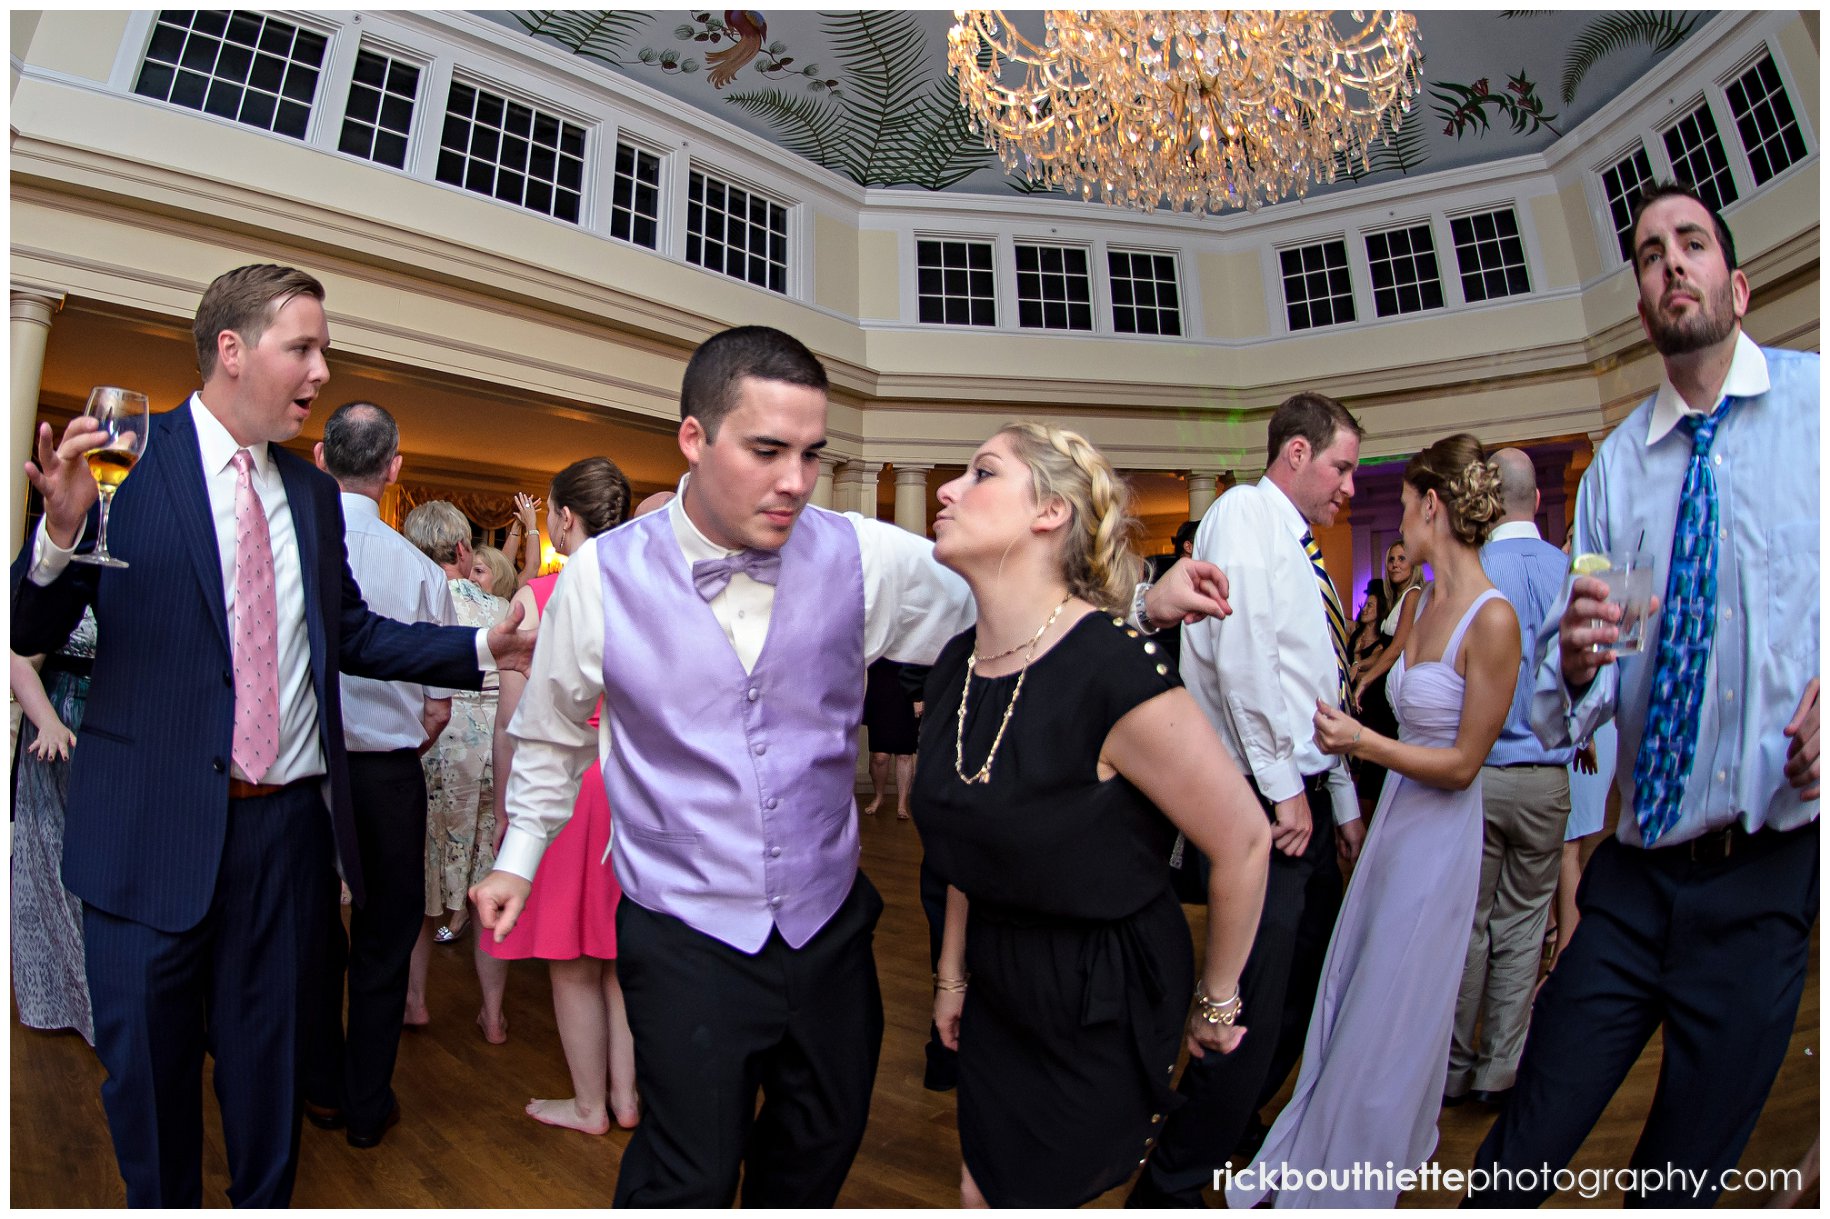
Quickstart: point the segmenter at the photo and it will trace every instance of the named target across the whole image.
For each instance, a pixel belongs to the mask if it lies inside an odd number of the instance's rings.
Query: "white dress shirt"
[[[1263,796],[1275,802],[1300,794],[1305,777],[1327,772],[1336,823],[1360,817],[1345,759],[1324,754],[1314,743],[1313,722],[1318,698],[1333,702],[1338,688],[1338,665],[1314,571],[1300,539],[1309,526],[1299,509],[1270,479],[1229,489],[1204,515],[1195,537],[1195,557],[1217,564],[1228,576],[1233,614],[1224,620],[1206,620],[1184,627],[1181,677],[1237,764],[1254,780]]]
[[[569,556],[540,621],[540,638],[525,690],[508,729],[517,746],[505,796],[510,822],[496,860],[497,868],[531,879],[547,844],[571,814],[580,779],[587,765],[611,756],[610,717],[604,716],[595,734],[587,722],[603,694],[605,624],[596,539],[588,539]],[[909,663],[930,664],[947,641],[974,622],[976,610],[969,588],[961,578],[933,560],[931,541],[893,525],[845,512],[858,537],[863,576],[865,664],[886,656]],[[767,634],[776,590],[739,571],[709,605],[747,672],[753,669]],[[680,481],[678,495],[665,508],[687,564],[736,553],[711,542],[693,524],[683,508],[688,476]]]
[[[343,492],[340,497],[345,525],[345,551],[350,568],[371,611],[400,621],[458,625],[446,574],[422,552],[380,519],[379,503],[365,495]],[[426,740],[422,716],[425,700],[449,699],[454,691],[411,683],[342,675],[340,679],[345,748],[351,751],[376,752],[418,748]]]

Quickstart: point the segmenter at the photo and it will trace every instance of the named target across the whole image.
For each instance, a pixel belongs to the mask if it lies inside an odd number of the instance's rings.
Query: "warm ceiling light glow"
[[[1405,12],[1246,11],[1045,10],[1043,43],[1033,43],[999,10],[958,10],[949,37],[949,63],[973,126],[1011,171],[1106,202],[1139,208],[1254,209],[1335,179],[1336,159],[1366,162],[1369,146],[1399,126],[1412,101],[1421,54],[1414,18]]]

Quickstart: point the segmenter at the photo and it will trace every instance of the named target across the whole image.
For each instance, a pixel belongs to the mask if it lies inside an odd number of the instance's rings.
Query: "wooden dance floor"
[[[404,1118],[376,1150],[352,1150],[340,1133],[304,1128],[294,1205],[310,1207],[601,1207],[609,1204],[627,1131],[599,1137],[539,1125],[521,1113],[527,1098],[568,1096],[570,1086],[554,1025],[544,965],[516,963],[507,1000],[511,1041],[501,1048],[484,1044],[475,1028],[476,986],[467,945],[435,947],[429,987],[433,1024],[404,1035],[395,1082]],[[863,864],[888,903],[875,944],[886,1009],[886,1034],[866,1140],[839,1202],[849,1207],[957,1206],[958,1157],[953,1095],[921,1088],[930,994],[926,931],[915,887],[920,848],[912,825],[881,815],[863,820]],[[11,1204],[16,1207],[119,1207],[125,1198],[112,1158],[99,1092],[104,1072],[80,1036],[25,1030],[15,1021],[12,1033]],[[1818,1135],[1819,974],[1813,940],[1813,961],[1790,1053],[1741,1164],[1744,1170],[1789,1168],[1799,1163]],[[1626,1165],[1653,1093],[1662,1054],[1656,1037],[1571,1166],[1577,1168]],[[1490,1113],[1472,1104],[1443,1112],[1437,1161],[1446,1168],[1466,1168],[1492,1119]],[[206,1067],[205,1201],[209,1206],[226,1206],[227,1175],[220,1128]],[[1614,1191],[1589,1200],[1566,1192],[1550,1205],[1619,1207],[1622,1195]],[[1450,1206],[1459,1200],[1453,1195],[1413,1193],[1402,1199],[1406,1206]],[[1768,1195],[1753,1191],[1724,1196],[1726,1205],[1759,1206]],[[1094,1205],[1119,1206],[1122,1188],[1104,1196]],[[1815,1207],[1819,1193],[1812,1186],[1803,1201]]]

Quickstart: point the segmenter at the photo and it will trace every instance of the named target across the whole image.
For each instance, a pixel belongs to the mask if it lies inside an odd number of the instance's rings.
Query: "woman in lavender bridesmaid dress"
[[[1459,982],[1476,899],[1483,832],[1479,772],[1508,714],[1520,662],[1520,634],[1512,608],[1484,577],[1477,549],[1500,514],[1495,473],[1474,436],[1449,436],[1411,460],[1402,485],[1404,542],[1412,558],[1432,565],[1436,577],[1386,685],[1401,729],[1398,741],[1375,733],[1333,707],[1318,704],[1315,739],[1325,751],[1369,759],[1390,771],[1328,949],[1296,1087],[1252,1165],[1227,1190],[1230,1207],[1249,1207],[1275,1189],[1277,1206],[1395,1206],[1395,1171],[1415,1167],[1432,1153]]]

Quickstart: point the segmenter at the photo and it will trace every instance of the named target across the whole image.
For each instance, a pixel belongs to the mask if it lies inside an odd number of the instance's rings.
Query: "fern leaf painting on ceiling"
[[[767,122],[790,149],[867,187],[913,185],[936,191],[959,182],[989,162],[992,154],[971,133],[948,78],[930,74],[926,36],[913,14],[899,10],[856,10],[822,13],[824,31],[842,68],[836,100],[814,101],[773,89],[728,95],[726,101]]]
[[[1673,49],[1690,34],[1707,14],[1670,12],[1622,11],[1603,15],[1589,24],[1571,45],[1565,64],[1561,85],[1564,104],[1572,103],[1583,79],[1596,62],[1636,43],[1645,43],[1656,56]]]
[[[547,38],[575,54],[613,66],[623,66],[626,61],[623,54],[629,39],[654,16],[650,11],[530,10],[513,12],[513,16],[530,36]]]

